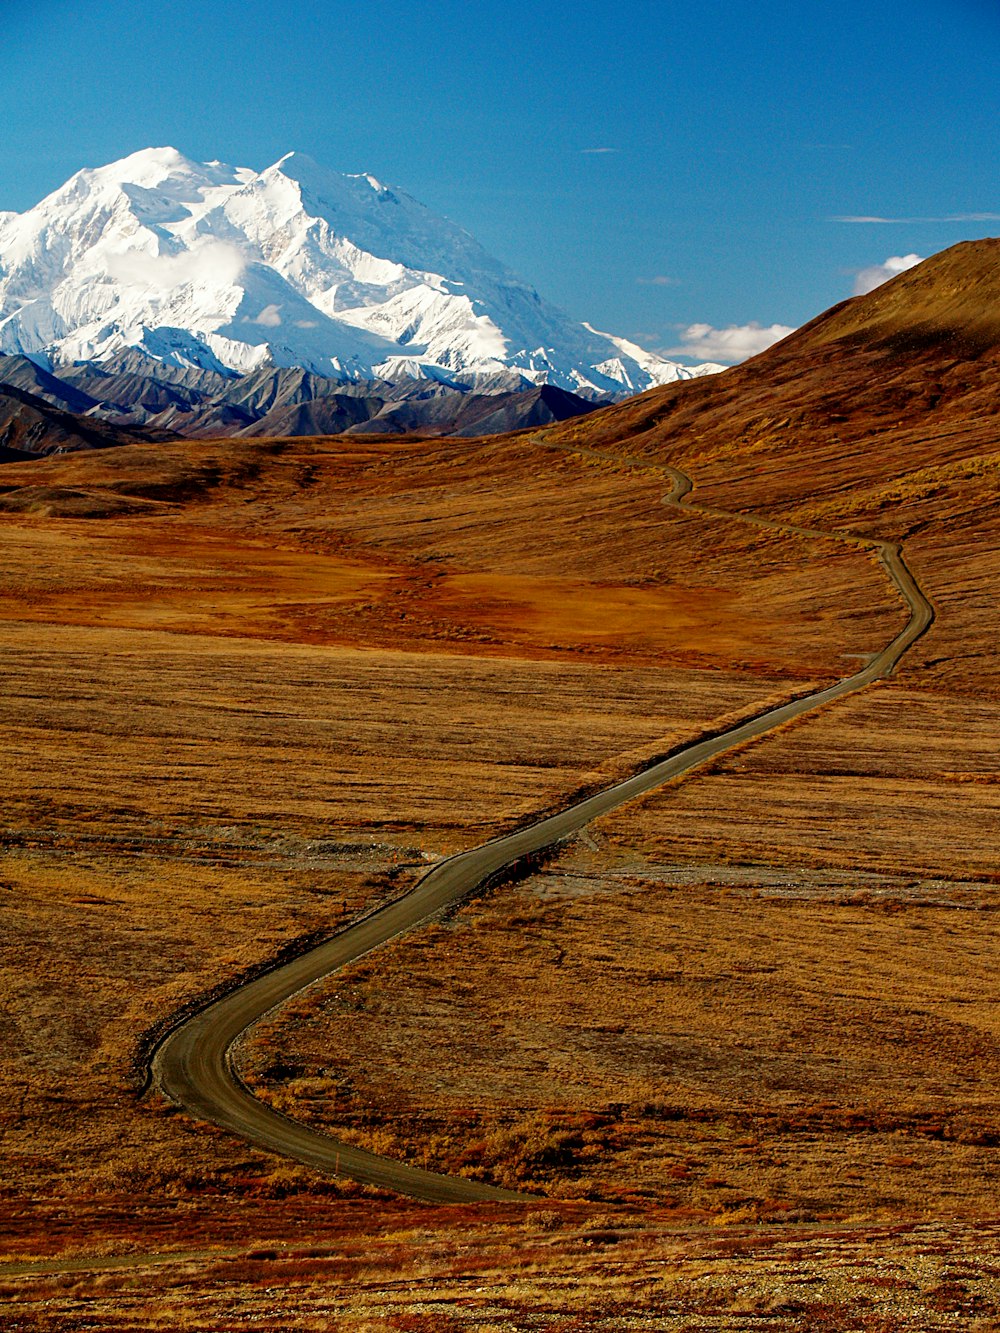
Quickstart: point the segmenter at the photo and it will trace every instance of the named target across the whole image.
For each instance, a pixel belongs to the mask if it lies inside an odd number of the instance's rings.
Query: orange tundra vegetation
[[[5,466],[0,475],[5,760],[4,863],[2,1287],[10,1329],[647,1328],[994,1328],[1000,1315],[996,1188],[1000,1139],[995,612],[1000,474],[996,241],[956,248],[824,316],[753,362],[537,433],[482,441],[321,439],[143,444]],[[851,672],[897,633],[906,616],[880,565],[859,545],[663,507],[665,463],[693,476],[696,504],[900,541],[938,617],[892,678],[807,716],[600,820],[527,877],[493,890],[306,991],[248,1032],[235,1057],[248,1086],[288,1114],[418,1163],[536,1191],[538,1203],[442,1208],[396,1200],[268,1156],[141,1092],[145,1034],[190,1003],[405,889],[428,863],[632,770],[707,729]]]

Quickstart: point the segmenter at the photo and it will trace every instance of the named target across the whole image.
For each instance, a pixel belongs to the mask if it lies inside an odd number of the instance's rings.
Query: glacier
[[[402,376],[454,383],[460,377],[500,376],[503,383],[552,384],[579,394],[620,396],[723,369],[715,364],[687,367],[573,319],[543,299],[533,287],[487,253],[469,232],[369,174],[339,174],[294,151],[263,171],[192,161],[171,147],[142,150],[104,167],[82,170],[25,214],[0,212],[0,353],[27,356],[52,371],[65,364],[101,363],[129,350],[175,366],[241,376],[268,367],[294,367],[345,382]]]

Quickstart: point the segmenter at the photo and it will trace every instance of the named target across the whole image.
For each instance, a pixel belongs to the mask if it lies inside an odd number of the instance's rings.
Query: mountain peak
[[[205,197],[206,192],[220,187],[235,188],[255,173],[246,169],[235,169],[220,162],[202,164],[194,162],[171,146],[139,150],[101,167],[82,169],[25,215],[29,217],[40,212],[47,220],[58,224],[75,209],[98,197],[105,200],[135,191],[166,191],[173,199],[197,202]]]
[[[328,169],[322,167],[312,156],[299,150],[293,149],[282,156],[273,164],[270,170],[281,170],[284,174],[294,177],[298,171],[309,172],[324,172]]]
[[[148,165],[169,170],[181,166],[192,167],[194,164],[174,147],[168,145],[160,147],[152,147],[136,151],[111,166],[123,166],[132,169],[141,169]]]
[[[336,172],[320,163],[309,154],[298,150],[291,150],[280,158],[262,174],[275,173],[279,172],[289,178],[299,180],[314,178],[327,182],[366,182],[371,189],[377,192],[387,192],[389,188],[370,173],[342,173]]]
[[[261,173],[261,179],[272,179],[280,177],[293,182],[316,201],[331,206],[340,213],[346,212],[358,215],[359,221],[369,216],[373,204],[401,203],[400,196],[369,173],[340,173],[323,166],[308,154],[293,150]],[[423,207],[406,195],[407,203],[413,211],[424,213]],[[438,224],[444,224],[444,219],[437,219]]]
[[[168,178],[179,174],[192,176],[200,174],[204,170],[172,146],[139,150],[102,167],[88,169],[78,175],[109,182],[124,183],[147,187],[155,186]]]
[[[344,174],[330,170],[302,151],[291,151],[263,171],[193,161],[171,146],[142,149],[104,167],[83,170],[27,214],[0,214],[0,351],[52,361],[105,361],[132,347],[175,365],[207,366],[240,373],[264,364],[292,366],[343,379],[363,379],[402,361],[431,378],[516,372],[525,382],[554,383],[574,392],[624,394],[687,376],[690,372],[632,344],[573,321],[487,253],[469,233],[368,173]]]

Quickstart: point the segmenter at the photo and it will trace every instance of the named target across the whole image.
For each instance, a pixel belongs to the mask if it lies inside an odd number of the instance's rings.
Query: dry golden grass
[[[894,634],[904,616],[877,563],[855,549],[667,510],[658,472],[557,453],[524,437],[482,442],[314,441],[135,448],[6,467],[0,477],[5,761],[2,1129],[5,1151],[0,1233],[8,1257],[148,1251],[151,1267],[0,1276],[10,1329],[618,1328],[834,1330],[997,1326],[995,1204],[997,903],[993,574],[996,453],[981,411],[990,381],[986,365],[943,373],[941,418],[916,420],[924,350],[888,383],[876,352],[835,350],[804,369],[801,356],[639,401],[552,435],[689,465],[706,500],[906,537],[913,564],[937,601],[940,620],[896,680],[814,716],[606,820],[529,881],[491,895],[306,994],[251,1035],[240,1054],[248,1079],[286,1110],[422,1160],[543,1189],[552,1197],[532,1209],[434,1209],[385,1200],[273,1160],[137,1095],[132,1068],[144,1031],[188,1000],[406,885],[428,857],[467,844],[638,764],[721,718],[847,673]],[[837,398],[858,391],[851,421],[830,422]]]
[[[701,721],[694,709],[718,712],[749,697],[745,682],[719,676],[694,693],[681,675],[666,680],[644,670],[607,669],[597,700],[590,673],[575,665],[556,673],[553,664],[281,646],[254,641],[7,623],[0,709],[10,776],[4,812],[2,886],[8,947],[3,972],[6,1179],[18,1190],[92,1191],[119,1180],[126,1160],[130,1181],[148,1188],[210,1170],[199,1135],[179,1141],[135,1104],[131,1081],[139,1034],[186,1002],[269,957],[288,941],[326,931],[408,883],[428,857],[550,803],[588,778],[603,760],[630,761],[617,746],[674,742]],[[222,1161],[246,1157],[223,1142]]]
[[[0,1276],[0,1294],[11,1333],[50,1333],[87,1328],[144,1330],[273,1329],[432,1333],[442,1330],[479,1333],[534,1327],[559,1333],[632,1329],[671,1332],[703,1328],[798,1333],[875,1329],[882,1333],[967,1329],[972,1333],[995,1329],[1000,1308],[1000,1240],[996,1224],[847,1229],[788,1226],[781,1229],[662,1227],[633,1213],[583,1215],[565,1208],[547,1208],[520,1220],[494,1211],[490,1217],[463,1208],[460,1225],[445,1213],[341,1203],[336,1227],[323,1215],[272,1203],[264,1215],[251,1215],[267,1239],[255,1247],[189,1251],[169,1262],[157,1254],[127,1270],[95,1267],[58,1276]],[[309,1243],[294,1232],[296,1223],[309,1229]]]
[[[990,926],[1000,884],[995,855],[1000,799],[995,759],[1000,703],[990,690],[992,620],[984,613],[994,557],[996,469],[978,455],[941,465],[932,480],[873,482],[845,496],[790,503],[808,480],[786,454],[781,477],[789,520],[907,534],[911,562],[936,600],[939,621],[895,679],[796,723],[601,821],[575,851],[535,880],[461,912],[447,929],[428,930],[325,985],[257,1031],[243,1055],[248,1078],[285,1111],[340,1128],[362,1141],[428,1164],[565,1195],[627,1203],[641,1197],[719,1218],[888,1219],[989,1213],[997,1182],[996,998],[992,984],[1000,947]],[[747,506],[766,490],[751,472],[707,495],[712,503]],[[695,540],[732,540],[733,523],[706,518]]]
[[[595,1198],[619,1205],[653,1204],[712,1221],[881,1221],[991,1215],[998,1185],[1000,996],[995,985],[1000,942],[995,920],[1000,891],[995,884],[916,883],[906,875],[796,867],[781,871],[671,858],[655,864],[603,844],[595,851],[583,844],[539,876],[464,909],[448,926],[429,928],[310,993],[258,1029],[242,1058],[245,1077],[280,1108],[417,1161],[567,1198]]]
[[[11,514],[3,525],[11,561],[0,602],[15,618],[349,645],[565,661],[569,653],[591,662],[746,668],[768,675],[837,674],[842,653],[871,650],[902,617],[883,576],[868,558],[835,542],[782,536],[723,521],[703,522],[662,505],[667,482],[656,471],[610,468],[516,438],[499,442],[352,442],[350,453],[337,441],[196,444],[134,448],[5,467],[7,500],[57,474],[66,491],[84,486],[96,507],[137,493],[182,498],[157,500],[157,512],[109,520]],[[61,555],[70,541],[77,556],[68,578]],[[753,579],[732,575],[752,567]]]
[[[415,474],[427,488],[439,463],[401,445],[361,464],[305,441],[298,461],[240,446],[179,448],[159,459],[140,449],[7,469],[8,500],[35,474],[66,481],[46,488],[48,513],[10,511],[2,523],[5,555],[1,713],[7,781],[3,814],[5,928],[3,1098],[6,1206],[15,1253],[24,1218],[56,1199],[75,1208],[94,1198],[169,1198],[180,1211],[204,1195],[237,1201],[274,1192],[283,1166],[136,1098],[135,1067],[145,1034],[171,1012],[273,956],[279,947],[324,930],[404,886],[426,861],[554,804],[581,786],[608,781],[729,713],[801,688],[828,665],[816,641],[839,643],[836,608],[815,594],[803,543],[754,543],[761,580],[778,587],[782,568],[793,572],[813,623],[766,674],[735,667],[759,657],[757,641],[737,619],[723,632],[715,624],[728,592],[724,556],[715,570],[676,539],[697,539],[698,525],[665,517],[679,563],[696,566],[705,586],[650,584],[649,565],[664,558],[627,525],[620,537],[595,524],[610,556],[600,586],[620,579],[625,617],[606,632],[607,604],[589,613],[588,529],[577,524],[536,555],[540,572],[495,573],[492,545],[460,560],[384,539],[369,516],[367,544],[331,532],[328,515],[348,512],[337,498],[354,484],[358,508],[384,506],[389,517],[410,511]],[[568,461],[557,485],[581,511],[605,492],[616,503],[622,479]],[[520,527],[507,517],[508,550],[530,551],[539,454],[525,453],[512,478],[526,495]],[[437,508],[426,500],[420,540],[452,541],[453,510],[438,487]],[[63,516],[58,496],[84,475],[95,517]],[[660,484],[628,482],[635,510],[664,522]],[[121,490],[150,492],[139,512],[102,519],[102,505]],[[854,648],[898,614],[885,597],[855,631]],[[704,672],[690,669],[692,615],[705,623]],[[865,559],[851,556],[836,577],[879,585]],[[448,463],[456,475],[485,466],[476,451]],[[569,552],[559,589],[546,621],[561,544]],[[75,1244],[103,1245],[81,1225]],[[661,599],[662,619],[651,619],[649,597]],[[661,653],[676,658],[670,669],[650,664]]]

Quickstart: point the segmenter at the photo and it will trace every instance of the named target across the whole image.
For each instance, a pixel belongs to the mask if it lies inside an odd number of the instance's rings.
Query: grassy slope
[[[730,1327],[844,1327],[865,1306],[887,1328],[909,1308],[927,1329],[994,1310],[985,1231],[962,1230],[993,1209],[994,1010],[995,661],[990,620],[996,477],[990,391],[995,355],[986,334],[958,341],[936,294],[921,338],[900,344],[902,277],[877,297],[878,327],[853,303],[746,367],[562,427],[557,436],[688,465],[707,499],[901,535],[939,604],[939,625],[898,678],[607,821],[538,878],[484,902],[308,997],[245,1053],[263,1091],[293,1110],[465,1169],[537,1179],[557,1195],[604,1199],[605,1219],[578,1201],[492,1225],[488,1243],[475,1220],[359,1199],[332,1204],[321,1183],[132,1098],[126,1073],[137,1030],[181,998],[404,881],[422,857],[480,835],[755,698],[839,674],[891,634],[901,618],[877,569],[859,555],[663,511],[655,474],[556,457],[522,439],[473,445],[306,441],[134,449],[5,468],[5,655],[15,787],[5,815],[13,944],[38,978],[25,1001],[23,965],[6,976],[19,1036],[6,1060],[5,1132],[17,1155],[5,1198],[13,1253],[120,1247],[136,1215],[156,1246],[327,1236],[339,1216],[370,1241],[365,1275],[312,1262],[309,1298],[291,1271],[265,1257],[229,1272],[200,1260],[179,1276],[18,1283],[24,1327],[63,1327],[96,1311],[103,1327],[145,1326],[168,1287],[178,1326],[270,1319],[282,1327],[498,1326],[519,1311],[620,1320],[629,1309],[674,1328],[700,1313]],[[834,1243],[743,1237],[727,1246],[650,1226],[764,1219],[789,1231],[808,1217],[867,1219]],[[595,1226],[617,1237],[611,1266],[587,1239]],[[984,1253],[974,1275],[952,1257],[974,1244]],[[447,1275],[478,1275],[479,1295]]]

